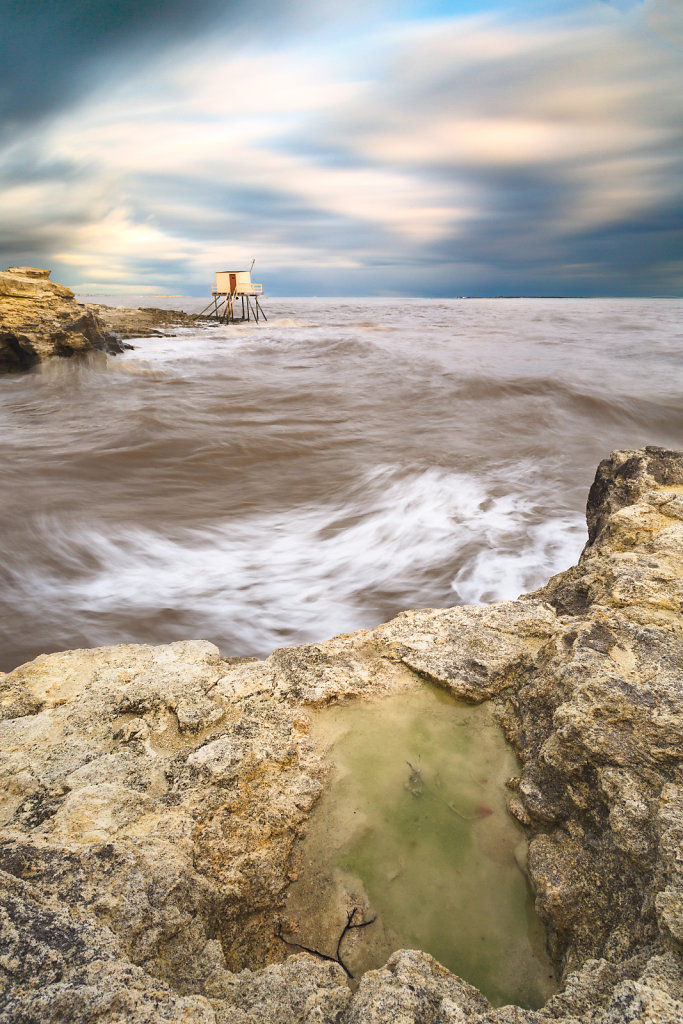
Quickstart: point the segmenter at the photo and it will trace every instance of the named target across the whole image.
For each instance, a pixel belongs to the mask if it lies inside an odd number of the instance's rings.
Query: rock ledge
[[[28,267],[10,267],[0,273],[0,373],[17,372],[30,369],[42,361],[55,357],[70,358],[101,353],[115,355],[125,349],[124,339],[172,334],[180,327],[196,326],[194,318],[187,313],[150,308],[134,309],[79,303],[69,288],[50,281],[50,270]]]
[[[44,655],[0,678],[0,1018],[4,1022],[205,1022],[209,1024],[538,1024],[661,1024],[683,1020],[683,648],[681,633],[683,546],[683,453],[648,448],[614,453],[599,466],[587,508],[590,539],[578,564],[535,593],[495,605],[406,612],[379,628],[274,652],[267,660],[224,659],[208,641],[191,641],[156,647],[131,645]],[[307,709],[335,701],[375,697],[420,683],[426,677],[468,702],[489,700],[523,763],[521,778],[510,782],[509,808],[527,830],[529,874],[563,986],[540,1011],[491,1006],[482,994],[420,951],[398,951],[352,993],[340,966],[305,954],[289,957],[276,936],[277,912],[290,879],[293,847],[325,782],[325,764],[309,737]]]

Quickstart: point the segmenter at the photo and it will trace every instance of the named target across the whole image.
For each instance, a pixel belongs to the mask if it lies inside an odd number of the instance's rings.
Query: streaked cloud
[[[164,284],[173,291],[203,289],[216,267],[258,255],[261,275],[275,291],[394,291],[454,294],[477,292],[671,292],[680,288],[682,132],[678,109],[683,86],[683,66],[676,40],[680,18],[669,1],[565,4],[559,13],[545,14],[538,4],[525,16],[494,4],[434,4],[429,14],[407,3],[349,7],[341,20],[341,4],[318,8],[314,25],[303,2],[256,44],[224,28],[226,8],[206,3],[188,28],[187,7],[178,0],[176,19],[160,38],[146,7],[133,44],[114,34],[100,82],[72,69],[72,82],[88,85],[16,127],[0,155],[1,260],[52,264],[71,283],[123,288]],[[233,25],[246,17],[244,5],[235,5]],[[210,34],[201,19],[214,17]],[[119,75],[110,73],[115,54]]]

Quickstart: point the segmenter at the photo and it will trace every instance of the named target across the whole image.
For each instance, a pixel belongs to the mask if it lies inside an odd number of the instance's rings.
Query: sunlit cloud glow
[[[27,117],[6,136],[0,158],[0,216],[4,228],[0,256],[7,263],[44,263],[71,285],[203,292],[216,268],[258,256],[260,275],[274,292],[535,293],[668,293],[680,291],[682,144],[679,104],[683,89],[679,8],[666,0],[626,3],[575,3],[542,13],[538,4],[513,14],[503,4],[457,5],[428,16],[406,2],[370,4],[365,18],[357,7],[342,21],[340,5],[330,4],[307,29],[300,4],[289,23],[254,45],[218,24],[185,37],[180,32],[145,50],[143,29],[116,50],[116,64],[104,54],[101,79],[83,71],[83,91],[67,90],[60,102]]]

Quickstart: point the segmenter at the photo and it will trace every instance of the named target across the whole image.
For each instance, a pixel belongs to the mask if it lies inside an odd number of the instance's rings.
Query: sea
[[[208,638],[227,656],[264,656],[274,649],[376,625],[404,609],[493,602],[514,598],[576,562],[586,541],[585,502],[597,465],[613,449],[656,445],[683,448],[682,353],[683,299],[265,299],[266,322],[184,328],[176,336],[132,340],[133,348],[118,356],[81,362],[60,360],[0,380],[0,669],[7,671],[43,652],[129,642],[157,644],[188,638]],[[112,305],[161,305],[199,311],[206,299],[83,296]]]

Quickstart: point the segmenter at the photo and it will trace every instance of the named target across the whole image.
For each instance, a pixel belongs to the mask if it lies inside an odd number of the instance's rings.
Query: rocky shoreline
[[[44,655],[0,678],[0,1020],[6,1023],[203,1021],[212,1024],[463,1024],[612,1024],[683,1020],[683,647],[681,633],[683,546],[683,453],[649,448],[614,453],[600,464],[587,504],[589,540],[578,564],[535,593],[495,605],[406,612],[379,628],[275,652],[264,661],[222,658],[213,644],[197,640],[157,647],[131,645]],[[523,765],[520,779],[510,779],[508,805],[527,832],[529,876],[562,983],[541,1010],[491,1006],[482,994],[421,951],[399,951],[352,990],[340,965],[302,952],[295,956],[279,937],[281,906],[294,869],[294,846],[326,781],[326,763],[309,736],[309,711],[332,702],[368,699],[418,686],[427,678],[467,702],[489,701]]]
[[[131,346],[125,344],[127,339],[175,334],[179,328],[194,326],[196,318],[184,312],[151,308],[135,309],[80,303],[69,288],[50,281],[50,270],[29,267],[11,267],[0,273],[0,373],[10,373],[28,370],[47,359],[83,357],[95,354],[116,355]],[[211,324],[209,320],[202,318],[202,323]]]

